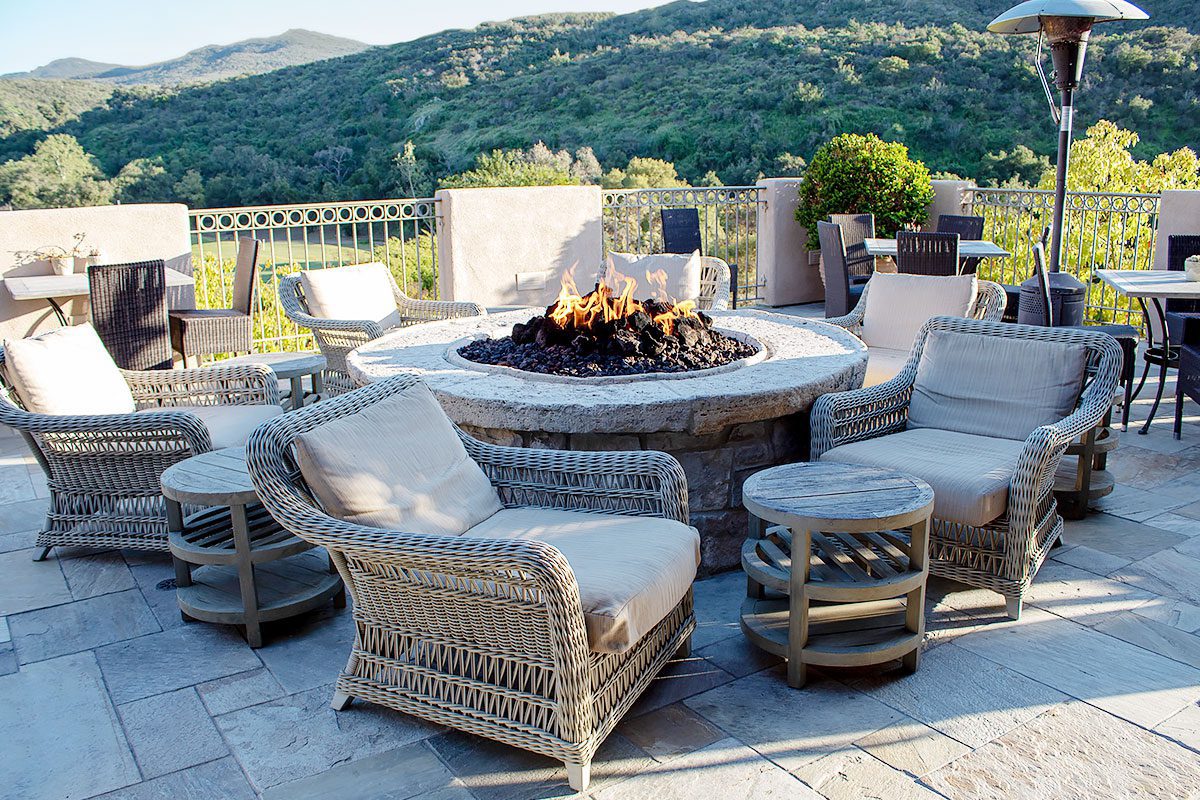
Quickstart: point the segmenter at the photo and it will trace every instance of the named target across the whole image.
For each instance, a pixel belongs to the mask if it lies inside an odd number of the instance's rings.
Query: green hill
[[[104,103],[112,95],[113,89],[110,85],[78,80],[28,78],[0,80],[0,137],[6,137],[15,132],[27,130],[39,131],[55,128]]]
[[[135,199],[172,197],[186,172],[198,172],[209,205],[381,197],[402,192],[393,156],[410,139],[428,178],[418,191],[431,191],[436,178],[466,167],[478,152],[497,147],[525,147],[541,139],[555,149],[591,146],[606,168],[638,155],[668,159],[693,182],[712,169],[726,182],[743,182],[775,169],[776,158],[785,152],[807,157],[822,142],[842,131],[869,132],[904,142],[933,169],[999,181],[1032,171],[1016,146],[1051,153],[1056,136],[1031,64],[1034,38],[992,36],[983,29],[1009,0],[801,0],[785,4],[740,0],[709,0],[703,3],[681,2],[627,15],[556,14],[489,24],[251,77],[144,97],[119,97],[57,130],[74,135],[110,175],[135,158],[160,158],[166,171],[133,193]],[[1196,79],[1200,39],[1187,30],[1195,9],[1185,0],[1158,0],[1151,5],[1155,25],[1108,25],[1092,38],[1077,127],[1105,117],[1141,133],[1140,156],[1197,144],[1200,110]],[[25,132],[0,140],[0,161],[29,153],[40,134]],[[321,157],[334,147],[339,158]]]

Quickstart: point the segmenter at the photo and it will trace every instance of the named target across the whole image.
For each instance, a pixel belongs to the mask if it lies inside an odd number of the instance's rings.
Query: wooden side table
[[[160,480],[167,505],[170,550],[175,562],[177,597],[184,619],[244,626],[250,647],[262,647],[261,624],[293,616],[318,607],[332,599],[337,607],[345,606],[344,585],[328,560],[307,552],[314,546],[282,529],[260,504],[246,467],[244,448],[228,448],[194,456],[165,469]],[[182,504],[208,507],[184,519]]]
[[[216,362],[219,365],[232,365],[263,364],[270,368],[278,379],[290,381],[289,411],[303,406],[306,398],[303,383],[303,376],[309,375],[313,396],[319,397],[323,391],[323,372],[328,366],[323,354],[310,352],[274,352],[270,353],[254,353]]]
[[[806,683],[806,664],[840,667],[880,664],[899,658],[910,672],[917,670],[924,633],[924,597],[928,571],[928,532],[934,497],[932,489],[921,480],[888,470],[840,464],[804,463],[774,467],[751,476],[743,486],[743,503],[758,520],[777,525],[763,528],[745,542],[741,559],[748,578],[748,597],[742,608],[741,625],[744,634],[758,647],[788,659],[788,685],[798,688]]]

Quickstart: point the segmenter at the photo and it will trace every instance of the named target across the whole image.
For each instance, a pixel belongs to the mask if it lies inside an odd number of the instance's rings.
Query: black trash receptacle
[[[1083,326],[1087,295],[1087,287],[1071,275],[1060,272],[1047,273],[1050,286],[1050,294],[1054,327]],[[1045,318],[1044,303],[1038,278],[1034,276],[1021,283],[1020,302],[1018,320],[1020,324],[1046,326],[1050,323]]]

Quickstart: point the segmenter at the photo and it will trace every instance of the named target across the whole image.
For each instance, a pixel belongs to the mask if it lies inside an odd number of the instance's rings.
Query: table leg
[[[235,505],[230,508],[231,521],[237,558],[237,568],[242,599],[247,642],[253,648],[261,647],[263,642],[259,620],[257,594],[256,590],[249,538],[249,529],[245,505]]]
[[[63,328],[69,326],[69,322],[63,309],[56,299],[52,298],[47,298],[48,302],[56,316],[59,323]]]
[[[1160,365],[1159,382],[1154,400],[1147,419],[1139,431],[1139,435],[1146,435],[1149,431],[1162,399],[1168,371],[1168,364],[1170,357],[1170,339],[1165,316],[1165,307],[1159,298],[1151,298],[1151,302],[1159,320],[1163,338],[1162,347],[1162,360]],[[1143,310],[1146,305],[1143,301]]]
[[[303,407],[304,403],[304,392],[302,376],[296,375],[290,379],[291,393],[290,404],[291,411]]]
[[[910,532],[910,569],[927,572],[929,518],[913,525]],[[906,595],[905,628],[911,632],[923,634],[925,629],[924,608],[926,589],[926,582],[922,581],[918,587]],[[919,642],[916,648],[902,657],[902,667],[909,672],[915,672],[919,666],[922,644]]]
[[[323,382],[323,373],[319,370],[311,374],[311,384],[314,397],[315,400],[319,400],[324,391]]]
[[[165,500],[168,529],[169,533],[181,533],[184,531],[182,509],[178,502],[173,500]],[[177,587],[186,587],[192,585],[190,565],[176,556],[172,555]]]
[[[792,568],[790,579],[789,626],[787,668],[788,672],[787,679],[788,685],[793,688],[802,688],[806,681],[806,667],[803,660],[802,653],[808,637],[809,613],[809,602],[805,589],[809,578],[810,558],[797,559],[795,553],[810,554],[812,546],[811,532],[807,530],[793,530]]]
[[[748,537],[755,539],[761,539],[765,535],[766,523],[761,519],[752,514],[748,514]],[[764,599],[765,596],[764,587],[748,575],[747,578],[747,597],[758,599]]]

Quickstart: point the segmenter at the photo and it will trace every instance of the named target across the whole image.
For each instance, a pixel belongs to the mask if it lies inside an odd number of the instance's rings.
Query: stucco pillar
[[[757,238],[758,268],[765,280],[764,301],[768,306],[780,306],[824,300],[824,292],[817,266],[809,264],[806,241],[808,231],[795,220],[800,177],[765,178],[757,183],[763,202],[759,203],[757,213]]]
[[[1167,190],[1162,193],[1158,228],[1153,265],[1155,269],[1167,270],[1168,240],[1171,235],[1190,234],[1200,233],[1200,190]]]
[[[444,189],[435,193],[440,205],[438,245],[440,295],[444,299],[477,302],[487,307],[508,306],[547,306],[558,296],[561,275],[572,267],[580,288],[588,287],[602,262],[601,189],[597,186],[547,186],[535,187]]]
[[[926,223],[921,227],[924,230],[933,232],[936,228],[939,215],[961,215],[965,213],[965,197],[967,190],[975,188],[975,182],[968,180],[933,180],[934,199],[928,207],[928,215]]]

